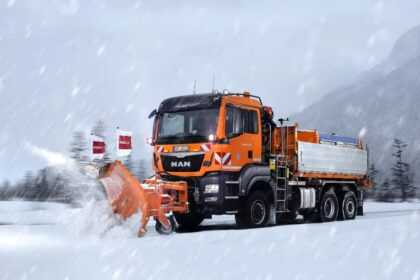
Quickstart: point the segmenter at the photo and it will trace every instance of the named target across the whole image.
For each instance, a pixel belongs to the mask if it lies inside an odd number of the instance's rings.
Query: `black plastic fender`
[[[239,195],[242,196],[247,196],[249,193],[253,185],[258,182],[264,182],[270,184],[270,186],[272,186],[271,181],[271,177],[270,170],[268,166],[251,165],[249,165],[242,169],[239,179],[240,183],[239,188]]]

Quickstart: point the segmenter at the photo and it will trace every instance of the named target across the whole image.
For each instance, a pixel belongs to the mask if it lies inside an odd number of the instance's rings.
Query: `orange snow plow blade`
[[[139,212],[141,213],[141,224],[138,232],[138,236],[144,235],[146,231],[146,227],[150,217],[155,218],[157,224],[156,229],[161,233],[167,234],[173,231],[175,226],[172,217],[168,218],[173,213],[186,213],[188,210],[188,195],[186,182],[168,182],[157,179],[151,179],[141,183],[134,177],[120,161],[115,161],[102,168],[98,179],[104,186],[108,200],[111,204],[113,212],[120,215],[124,220]]]

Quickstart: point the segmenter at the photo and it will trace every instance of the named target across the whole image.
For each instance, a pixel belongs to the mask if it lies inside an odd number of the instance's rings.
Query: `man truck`
[[[202,221],[215,215],[235,215],[236,224],[241,227],[259,227],[271,224],[294,221],[298,215],[309,221],[330,222],[338,219],[343,220],[355,219],[357,215],[363,215],[363,189],[370,186],[368,175],[368,152],[360,139],[320,133],[316,130],[306,130],[299,128],[298,124],[288,122],[283,119],[275,120],[272,108],[264,105],[261,98],[248,92],[238,93],[225,93],[197,94],[173,97],[165,100],[149,116],[154,119],[153,133],[150,143],[153,147],[153,166],[157,177],[167,182],[186,182],[188,197],[188,211],[174,213],[176,221],[181,228],[192,229],[198,226]]]

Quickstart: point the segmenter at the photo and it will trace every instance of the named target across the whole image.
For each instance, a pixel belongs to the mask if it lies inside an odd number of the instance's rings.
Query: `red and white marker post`
[[[130,155],[132,151],[132,132],[130,131],[123,130],[117,129],[117,156],[120,157],[125,157]]]
[[[91,135],[91,159],[94,160],[100,160],[104,158],[106,151],[106,145],[105,140],[101,137],[95,135]]]

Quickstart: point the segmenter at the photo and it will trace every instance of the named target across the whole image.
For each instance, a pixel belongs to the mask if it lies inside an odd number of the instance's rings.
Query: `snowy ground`
[[[25,202],[0,202],[0,279],[184,279],[346,279],[399,279],[420,280],[420,203],[406,204],[390,204],[368,203],[365,216],[355,221],[324,224],[299,224],[249,230],[236,230],[230,217],[220,217],[205,224],[199,232],[174,234],[170,236],[160,236],[155,233],[152,224],[147,236],[141,239],[135,238],[136,224],[135,220],[116,226],[108,215],[108,208],[104,205],[96,205],[92,202],[80,209],[61,204]]]

